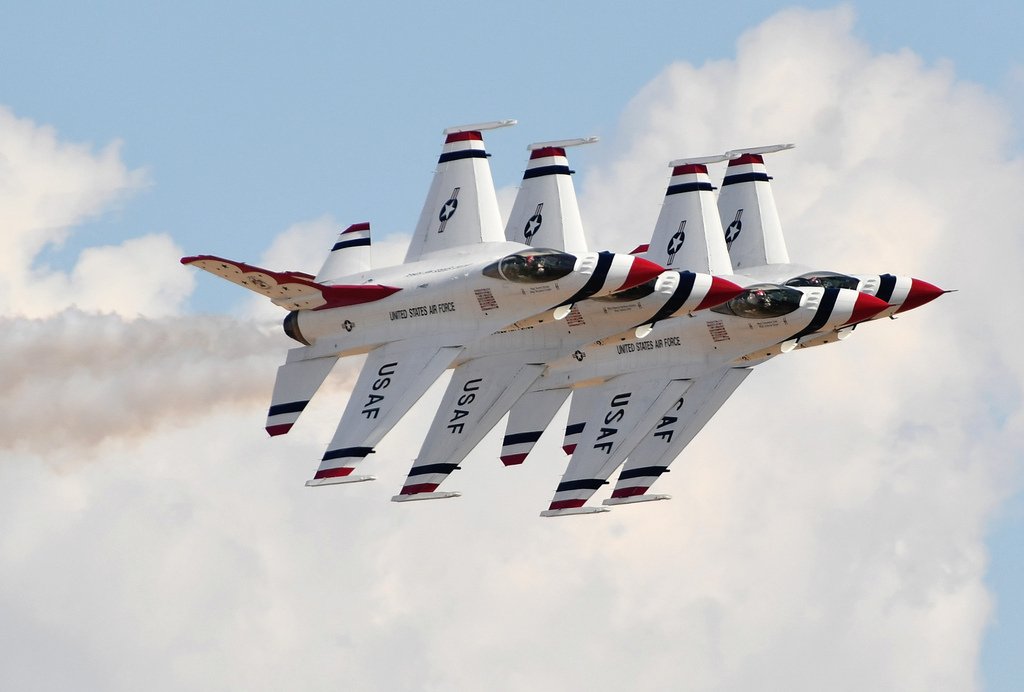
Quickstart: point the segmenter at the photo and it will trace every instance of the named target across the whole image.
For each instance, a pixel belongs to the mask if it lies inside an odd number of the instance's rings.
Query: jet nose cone
[[[850,319],[845,324],[855,324],[870,319],[885,310],[889,307],[888,303],[874,296],[864,293],[858,293],[856,300]]]
[[[923,305],[933,300],[943,294],[947,292],[925,281],[914,278],[911,278],[911,287],[902,305],[894,312],[898,313],[907,311]]]
[[[624,290],[647,282],[655,278],[666,270],[659,265],[643,258],[639,257],[628,257],[632,262],[625,281],[617,290]]]
[[[735,297],[744,291],[744,289],[730,281],[717,277],[712,277],[712,283],[705,296],[695,310],[702,310],[719,305]]]

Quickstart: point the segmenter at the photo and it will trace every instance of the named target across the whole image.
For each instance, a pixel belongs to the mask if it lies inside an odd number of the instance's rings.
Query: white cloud
[[[8,407],[0,424],[0,451],[26,451],[62,462],[73,462],[101,456],[97,448],[107,443],[141,438],[162,427],[175,428],[224,406],[246,406],[259,411],[268,398],[277,358],[266,356],[288,343],[282,335],[269,335],[253,326],[224,317],[184,317],[128,322],[118,315],[97,315],[70,310],[48,319],[7,318],[0,320],[0,341],[5,355],[0,368],[5,394],[18,404]]]
[[[983,582],[985,525],[1015,482],[1023,428],[1018,326],[1011,319],[1014,269],[1024,256],[1017,233],[1024,171],[1003,153],[1010,134],[1004,113],[988,95],[907,53],[879,56],[852,37],[849,11],[783,12],[740,38],[736,61],[671,66],[640,93],[606,147],[616,154],[577,180],[594,244],[630,248],[648,238],[667,179],[667,160],[752,144],[795,140],[800,147],[769,160],[793,257],[843,270],[909,273],[962,291],[886,324],[869,324],[838,346],[787,356],[759,369],[659,485],[674,501],[619,509],[606,516],[548,521],[537,518],[565,466],[555,429],[525,468],[501,469],[493,434],[450,483],[466,497],[441,503],[391,504],[438,398],[436,389],[380,446],[372,462],[378,482],[314,490],[303,488],[337,421],[352,368],[343,369],[288,436],[269,441],[261,428],[276,352],[283,358],[285,339],[227,320],[135,320],[68,313],[44,321],[6,320],[3,374],[22,410],[7,410],[5,463],[0,463],[0,638],[9,646],[0,686],[63,689],[525,689],[840,689],[960,690],[977,688],[977,649],[992,606]],[[324,220],[295,228],[263,258],[270,265],[315,272],[334,228]],[[61,461],[78,448],[93,463],[53,465],[52,443]],[[118,420],[141,431],[118,435]]]
[[[131,317],[143,314],[154,316],[175,313],[193,286],[193,277],[176,263],[181,251],[167,235],[147,235],[114,245],[92,247],[83,252],[70,274],[38,263],[40,254],[46,247],[63,245],[75,225],[103,213],[147,182],[144,170],[129,171],[120,158],[119,143],[112,143],[96,153],[88,146],[60,141],[53,129],[15,116],[8,108],[0,107],[0,216],[3,220],[4,251],[0,257],[0,313],[42,318],[72,306],[91,311],[113,312]]]

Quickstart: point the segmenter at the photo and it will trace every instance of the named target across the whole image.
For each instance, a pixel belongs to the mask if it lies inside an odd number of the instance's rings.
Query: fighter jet
[[[437,492],[437,488],[519,399],[544,373],[549,362],[572,357],[578,348],[595,340],[675,314],[690,314],[722,303],[739,294],[743,289],[725,280],[702,273],[669,271],[640,286],[608,296],[597,296],[515,324],[467,346],[456,359],[454,372],[425,440],[402,489],[393,501],[435,499],[459,496],[459,492]],[[596,137],[535,143],[529,146],[530,156],[506,229],[508,239],[586,254],[586,242],[565,149],[593,142]]]
[[[720,220],[731,219],[723,233],[736,272],[763,280],[780,282],[795,286],[829,286],[849,288],[874,295],[888,302],[891,307],[873,319],[888,317],[923,305],[947,292],[923,280],[890,274],[874,275],[849,275],[791,263],[782,228],[764,161],[764,155],[792,149],[793,143],[733,150],[725,154],[729,161],[718,202]],[[653,259],[654,255],[646,254],[647,259]]]
[[[506,432],[506,444],[523,439],[519,421],[529,427],[545,407],[552,416],[571,390],[572,397],[563,448],[573,456],[545,516],[575,513],[648,434],[665,434],[663,420],[672,408],[677,407],[695,381],[747,354],[760,344],[766,354],[816,322],[829,330],[853,324],[887,308],[879,299],[846,289],[794,288],[771,284],[753,284],[734,299],[697,317],[668,319],[643,339],[630,332],[581,348],[582,358],[549,363],[547,375],[514,409]]]
[[[316,276],[296,271],[278,272],[210,255],[186,257],[181,260],[267,297],[290,312],[284,319],[284,332],[304,346],[292,349],[278,371],[266,428],[271,435],[287,434],[340,356],[367,353],[366,360],[335,434],[309,486],[370,480],[374,476],[353,473],[374,447],[469,344],[527,317],[646,283],[662,273],[662,267],[642,258],[607,252],[571,253],[505,241],[482,133],[516,121],[498,121],[449,128],[427,198],[402,266],[366,269],[366,254],[370,241],[368,224],[357,224],[343,231]]]
[[[854,289],[885,301],[889,306],[869,319],[875,320],[919,307],[948,292],[920,279],[890,274],[874,275],[850,275],[791,264],[763,155],[792,149],[792,143],[736,150],[726,153],[729,162],[718,203],[720,219],[730,221],[723,234],[732,260],[738,271],[764,280],[779,281],[790,287],[825,286]],[[769,352],[748,354],[728,367],[722,368],[695,381],[685,397],[631,453],[619,476],[610,498],[603,501],[607,505],[666,499],[667,495],[648,494],[648,490],[751,372],[751,367],[779,354],[837,342],[851,335],[858,322],[831,330],[822,325],[787,342]],[[658,256],[648,254],[650,260]]]
[[[502,455],[507,462],[521,462],[571,391],[573,396],[563,447],[573,456],[545,516],[604,511],[603,507],[583,506],[637,445],[649,436],[672,439],[666,426],[694,383],[724,367],[753,358],[763,358],[792,349],[802,336],[854,325],[888,308],[884,300],[844,288],[809,286],[789,287],[735,274],[729,279],[748,288],[744,293],[698,317],[668,319],[646,327],[601,340],[580,349],[580,357],[552,362],[544,375],[510,412]],[[722,156],[675,161],[665,200],[647,252],[669,266],[684,266],[720,275],[733,271],[706,165],[726,159]]]

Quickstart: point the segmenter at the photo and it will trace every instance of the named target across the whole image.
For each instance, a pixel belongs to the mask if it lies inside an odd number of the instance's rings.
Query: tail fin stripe
[[[708,182],[690,182],[688,183],[682,183],[674,185],[670,185],[667,189],[666,196],[684,193],[702,191],[712,192],[716,189]]]
[[[466,149],[457,151],[442,153],[439,158],[438,162],[439,164],[462,159],[473,158],[487,158],[488,156],[485,150],[479,149]]]
[[[570,175],[574,173],[568,166],[560,165],[551,165],[525,169],[523,180],[552,175],[560,174],[565,175]]]
[[[765,173],[753,172],[739,174],[727,175],[722,182],[723,187],[735,184],[750,182],[769,182],[772,178]]]
[[[351,247],[362,246],[371,246],[371,240],[368,236],[364,238],[358,238],[347,240],[339,240],[332,248],[332,252],[335,251]]]

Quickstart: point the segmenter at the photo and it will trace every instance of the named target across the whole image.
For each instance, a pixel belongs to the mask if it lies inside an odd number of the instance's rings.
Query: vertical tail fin
[[[597,142],[597,137],[537,143],[528,146],[531,155],[506,228],[507,240],[538,247],[548,247],[579,255],[588,252],[575,190],[571,178],[573,172],[569,168],[564,148]]]
[[[370,223],[358,223],[350,226],[339,234],[338,238],[324,262],[315,279],[318,284],[335,279],[371,270],[370,246],[371,248]]]
[[[675,160],[670,163],[672,174],[663,205],[654,230],[646,258],[668,267],[713,274],[732,274],[732,265],[723,235],[722,223],[714,197],[714,189],[708,175],[707,164],[728,160],[726,155]]]
[[[404,262],[417,261],[423,254],[481,242],[499,242],[504,240],[499,208],[481,131],[513,125],[516,120],[504,120],[478,124],[452,127],[444,131],[446,138],[428,194]]]
[[[731,159],[722,186],[718,202],[720,217],[725,227],[725,238],[734,268],[739,271],[746,267],[770,264],[789,264],[789,257],[782,229],[762,154],[775,152],[793,148],[791,143],[770,146],[734,150],[727,153]]]

